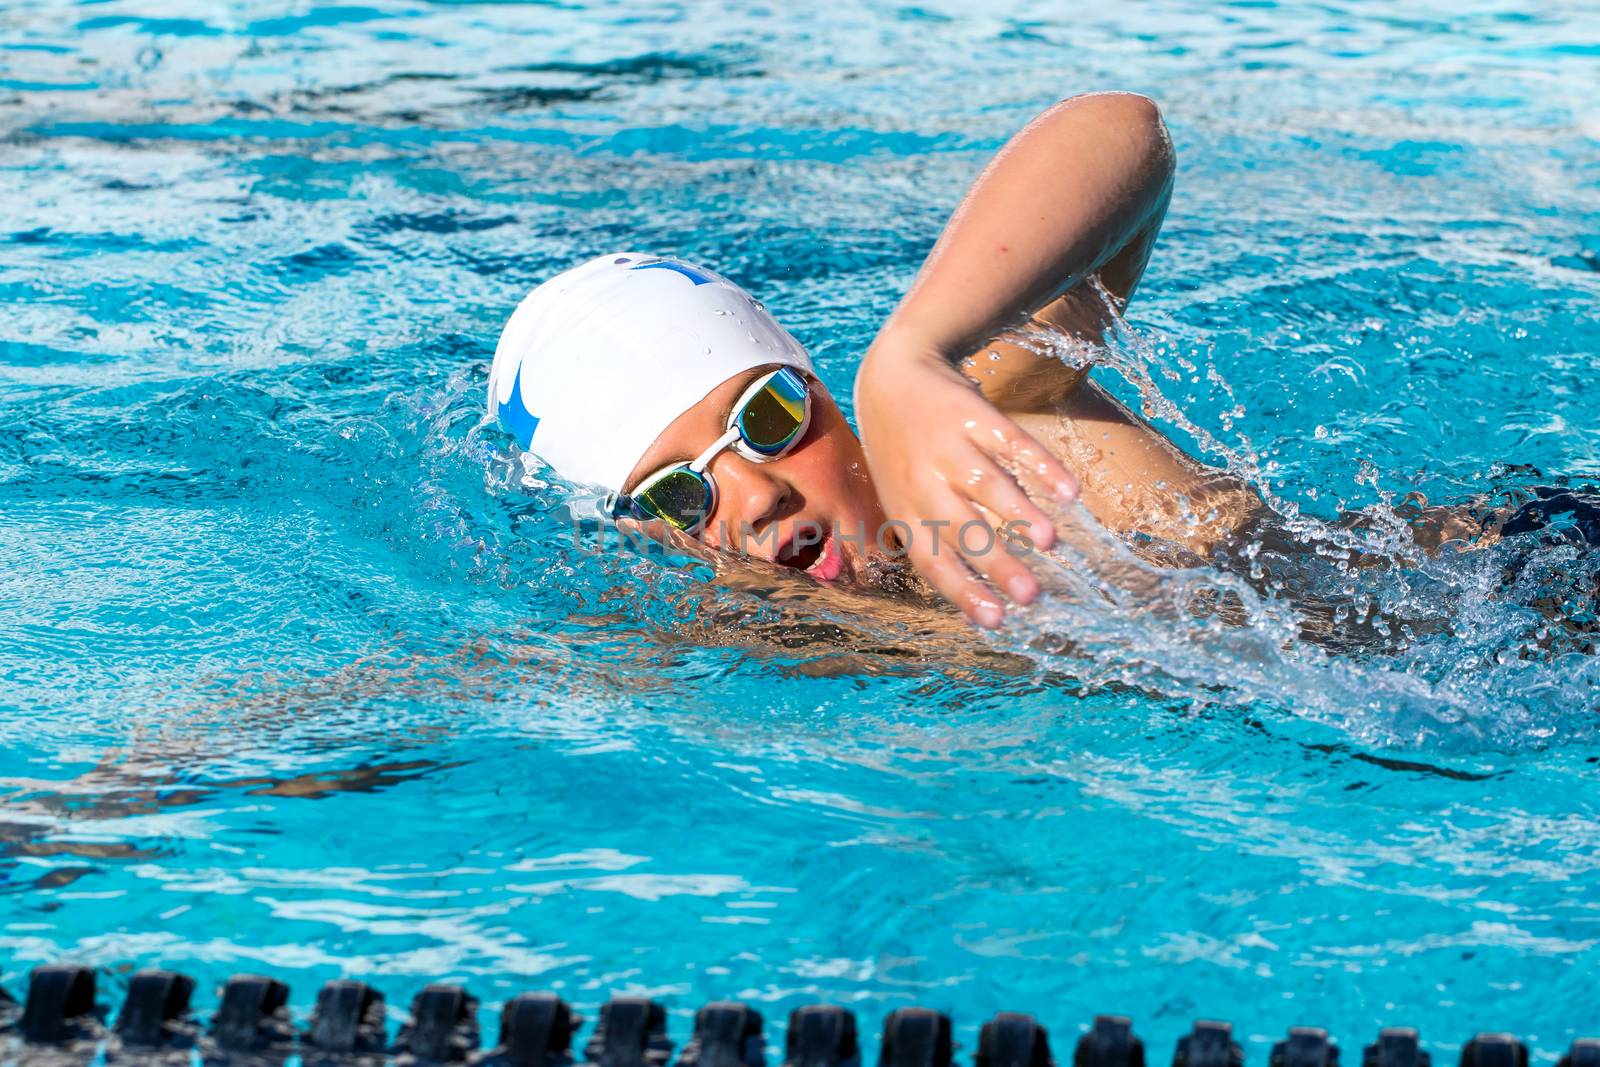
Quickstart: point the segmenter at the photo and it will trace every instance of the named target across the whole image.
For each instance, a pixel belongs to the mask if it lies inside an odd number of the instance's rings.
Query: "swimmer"
[[[999,626],[1007,601],[1026,605],[1040,594],[1039,582],[1016,554],[995,548],[995,539],[963,537],[974,522],[1047,551],[1059,535],[1049,512],[1078,500],[1104,527],[1122,537],[1161,541],[1205,559],[1263,520],[1267,509],[1250,486],[1189,456],[1075,367],[1028,345],[1016,327],[1044,328],[1091,346],[1099,343],[1135,290],[1152,250],[1172,192],[1175,156],[1158,108],[1142,95],[1106,92],[1069,98],[1042,112],[1000,150],[966,193],[906,294],[870,345],[855,380],[858,438],[802,348],[748,293],[710,269],[669,257],[632,252],[600,255],[541,284],[523,300],[503,330],[490,372],[487,408],[514,437],[567,481],[604,490],[608,516],[645,527],[655,536],[768,561],[830,583],[881,584],[901,556],[974,624]],[[1435,531],[1435,542],[1471,537],[1471,524],[1456,514],[1428,514],[1418,527]]]

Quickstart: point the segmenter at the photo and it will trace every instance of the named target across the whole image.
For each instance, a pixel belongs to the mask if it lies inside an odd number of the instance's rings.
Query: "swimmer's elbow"
[[[1151,98],[1139,93],[1121,90],[1099,90],[1075,95],[1064,100],[1063,104],[1092,109],[1103,115],[1130,126],[1154,127],[1160,125],[1163,120],[1159,107]]]
[[[1122,91],[1101,91],[1070,97],[1056,106],[1060,109],[1070,109],[1093,121],[1106,147],[1120,149],[1117,153],[1123,163],[1152,185],[1164,187],[1170,183],[1175,167],[1175,157],[1172,142],[1159,106],[1150,98],[1138,93]]]

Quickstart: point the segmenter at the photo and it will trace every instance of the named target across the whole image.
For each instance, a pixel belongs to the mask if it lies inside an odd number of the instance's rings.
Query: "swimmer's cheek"
[[[617,538],[623,548],[650,554],[658,554],[667,551],[709,561],[714,555],[714,550],[699,539],[691,536],[660,520],[643,521],[629,518],[621,518],[616,521]]]

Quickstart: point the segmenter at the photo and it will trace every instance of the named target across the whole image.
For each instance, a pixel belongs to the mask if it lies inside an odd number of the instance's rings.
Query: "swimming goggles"
[[[641,521],[660,520],[690,535],[698,534],[717,505],[717,486],[707,467],[718,454],[730,447],[752,462],[768,462],[787,454],[805,433],[811,419],[811,397],[806,379],[793,369],[784,367],[757,378],[733,406],[725,433],[693,461],[672,463],[645,477],[631,494],[619,494],[611,508],[612,518],[633,518]]]

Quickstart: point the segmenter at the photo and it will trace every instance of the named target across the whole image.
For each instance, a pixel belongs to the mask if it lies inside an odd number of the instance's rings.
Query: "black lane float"
[[[605,1004],[580,1054],[573,1043],[585,1020],[554,993],[525,993],[503,1003],[497,1044],[482,1048],[477,999],[459,985],[429,984],[412,999],[410,1019],[389,1038],[384,995],[366,983],[344,979],[325,983],[303,1028],[289,1017],[289,987],[273,978],[242,974],[227,980],[208,1026],[191,1009],[194,979],[174,972],[147,969],[133,974],[115,1020],[97,996],[95,971],[70,964],[35,968],[22,1004],[0,988],[0,1064],[40,1067],[86,1064],[103,1052],[107,1065],[179,1067],[198,1061],[210,1067],[271,1067],[297,1055],[305,1067],[443,1067],[766,1067],[764,1017],[743,1002],[715,1002],[697,1011],[692,1034],[674,1059],[664,1006],[646,998],[615,997]],[[791,1011],[782,1067],[862,1067],[856,1016],[838,1005],[811,1005]],[[895,1010],[884,1020],[878,1067],[953,1067],[952,1020],[942,1012],[912,1007]],[[1056,1067],[1047,1032],[1031,1015],[1003,1012],[982,1025],[973,1067]],[[1145,1047],[1126,1016],[1101,1015],[1075,1043],[1071,1067],[1146,1067]],[[1174,1048],[1171,1067],[1243,1067],[1244,1056],[1228,1022],[1198,1021]],[[1272,1047],[1268,1067],[1339,1067],[1340,1049],[1325,1030],[1297,1026]],[[1433,1067],[1413,1029],[1389,1028],[1363,1049],[1361,1067]],[[1528,1067],[1528,1047],[1508,1033],[1479,1033],[1462,1048],[1458,1067]],[[1558,1067],[1600,1067],[1600,1039],[1574,1041]]]

